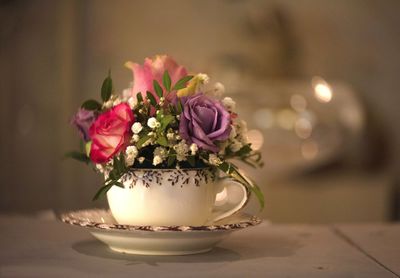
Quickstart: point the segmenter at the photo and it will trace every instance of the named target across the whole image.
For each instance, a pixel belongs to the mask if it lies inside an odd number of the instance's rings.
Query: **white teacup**
[[[107,196],[110,209],[117,222],[121,224],[161,226],[182,225],[189,225],[196,226],[209,224],[229,216],[240,210],[247,202],[249,194],[245,186],[238,182],[228,179],[220,179],[208,168],[201,169],[135,169],[125,175],[122,179],[125,188],[114,186],[108,191]]]

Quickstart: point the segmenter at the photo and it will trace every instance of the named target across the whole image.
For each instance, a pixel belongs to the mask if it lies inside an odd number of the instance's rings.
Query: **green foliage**
[[[66,158],[71,158],[84,163],[89,164],[90,160],[90,159],[85,153],[77,151],[69,151],[71,152],[67,152],[64,156]]]
[[[81,105],[81,108],[92,111],[97,111],[101,110],[102,106],[98,101],[91,99],[90,99],[86,101]]]
[[[186,83],[192,79],[194,77],[191,75],[187,75],[189,76],[186,76],[177,81],[175,85],[174,85],[172,90],[178,90],[182,89],[186,87]]]
[[[167,70],[166,70],[163,75],[163,84],[165,89],[169,92],[170,92],[171,88],[171,79],[169,74]]]
[[[119,181],[124,174],[127,173],[129,168],[126,165],[123,153],[120,153],[119,157],[115,156],[113,159],[113,169],[110,171],[108,179],[105,181],[103,186],[99,189],[95,195],[94,194],[93,201],[94,201],[104,196],[111,187],[115,185],[124,188],[123,184]]]
[[[147,98],[152,106],[157,107],[157,102],[154,96],[151,92],[147,91],[146,94]]]
[[[109,74],[105,79],[103,82],[101,89],[101,97],[104,102],[108,101],[110,98],[112,94],[113,88],[113,83],[111,78],[111,74],[109,71]]]
[[[153,86],[156,93],[159,98],[161,98],[163,95],[163,90],[159,84],[156,80],[153,80]]]
[[[230,177],[244,185],[250,192],[254,193],[258,200],[260,205],[260,208],[263,209],[265,204],[264,197],[262,192],[255,182],[246,177],[241,173],[239,171],[237,167],[233,164],[226,161],[216,167],[225,173]]]
[[[143,103],[143,98],[141,92],[138,92],[136,95],[137,100],[137,104],[140,105]]]

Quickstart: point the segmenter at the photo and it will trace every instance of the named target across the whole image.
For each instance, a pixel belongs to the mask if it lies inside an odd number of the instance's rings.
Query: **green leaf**
[[[87,164],[90,162],[90,158],[86,156],[86,154],[81,152],[75,151],[70,151],[63,156],[66,158],[70,158],[83,162]]]
[[[164,146],[168,146],[168,141],[166,137],[165,136],[161,136],[159,137],[158,137],[156,141],[159,145]]]
[[[142,92],[139,92],[136,94],[137,102],[138,105],[142,103],[143,101],[143,97],[141,93]]]
[[[175,120],[175,116],[171,115],[165,115],[160,121],[161,126],[160,127],[161,130],[163,131],[167,128],[169,124]]]
[[[250,144],[246,144],[248,145],[244,145],[240,150],[235,153],[238,156],[242,156],[246,155],[252,151]]]
[[[157,102],[154,96],[151,92],[147,91],[146,95],[151,104],[155,107],[157,106]]]
[[[192,79],[194,77],[190,75],[188,76],[186,76],[182,78],[178,81],[177,81],[172,90],[177,90],[182,89],[186,87],[186,83]]]
[[[165,88],[169,93],[171,89],[171,79],[169,74],[167,70],[166,69],[163,75],[163,84]]]
[[[159,84],[156,80],[153,80],[153,86],[155,91],[157,95],[157,96],[161,98],[163,95],[163,90]]]
[[[176,159],[176,155],[174,154],[172,155],[171,155],[168,157],[167,166],[170,167],[173,165]]]
[[[240,183],[242,183],[250,192],[254,193],[259,202],[261,210],[264,208],[265,203],[263,194],[261,190],[256,183],[247,177],[246,177],[238,171],[237,167],[233,164],[228,162],[223,162],[223,163],[217,166],[217,167],[229,176]]]
[[[95,111],[97,110],[101,110],[102,106],[100,103],[95,100],[91,99],[86,101],[81,105],[81,108],[92,111],[95,110]]]
[[[187,159],[188,163],[189,161],[190,166],[195,167],[196,163],[195,158],[194,156],[188,156]]]
[[[177,105],[177,114],[181,114],[183,111],[183,106],[180,100],[178,100]]]
[[[93,201],[97,200],[105,195],[108,191],[114,184],[112,183],[108,183],[110,184],[107,184],[101,187],[94,196],[92,200]]]
[[[90,155],[91,147],[92,145],[92,141],[88,141],[85,145],[85,152],[87,157],[91,156]]]
[[[143,135],[145,136],[140,137],[139,141],[137,143],[137,148],[138,148],[140,149],[145,142],[151,138],[147,135]]]
[[[113,85],[110,72],[109,71],[109,75],[104,79],[101,89],[101,97],[104,102],[108,101],[110,98],[112,93],[113,87]]]

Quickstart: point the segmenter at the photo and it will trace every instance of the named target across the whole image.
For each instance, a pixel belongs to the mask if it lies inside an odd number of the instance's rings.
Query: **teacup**
[[[114,186],[106,193],[111,213],[119,224],[161,226],[171,226],[178,225],[197,226],[210,224],[227,217],[235,213],[244,207],[247,202],[249,193],[243,184],[226,178],[222,179],[218,178],[210,168],[199,168],[197,169],[133,169],[121,179],[125,188]]]

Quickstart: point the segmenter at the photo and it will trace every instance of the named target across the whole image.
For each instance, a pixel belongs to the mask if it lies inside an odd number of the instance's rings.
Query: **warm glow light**
[[[249,142],[250,142],[253,149],[256,150],[260,150],[264,142],[264,138],[262,133],[258,130],[256,129],[252,129],[254,130],[249,130],[247,134]]]
[[[312,130],[312,126],[309,120],[304,118],[300,118],[296,121],[295,126],[295,131],[296,135],[302,139],[306,139],[311,136]]]
[[[314,90],[314,96],[316,97],[318,101],[325,103],[330,102],[333,96],[333,93],[331,88],[329,84],[323,79],[319,77],[315,77],[312,79],[312,83]]]
[[[290,101],[291,107],[298,112],[302,112],[306,109],[307,103],[306,99],[302,96],[297,94],[293,95],[292,94]]]
[[[303,157],[307,160],[311,160],[315,159],[319,152],[318,144],[316,142],[312,141],[307,141],[309,142],[304,142],[301,146],[301,153]]]
[[[262,108],[255,111],[254,115],[254,119],[255,123],[258,127],[263,129],[267,129],[271,128],[274,124],[275,120],[275,117],[273,113],[270,109],[266,108]]]
[[[289,109],[281,109],[277,114],[277,120],[278,124],[281,128],[289,130],[293,129],[293,128],[297,115],[295,112]]]

